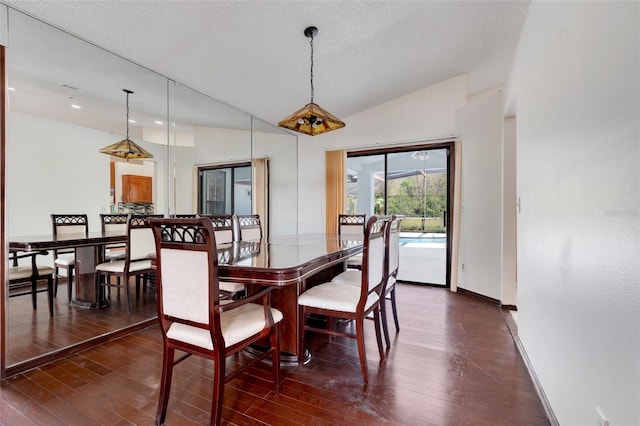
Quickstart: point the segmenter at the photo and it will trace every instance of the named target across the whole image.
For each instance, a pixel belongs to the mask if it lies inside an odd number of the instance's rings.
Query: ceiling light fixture
[[[116,143],[100,149],[100,152],[106,154],[126,159],[127,161],[130,159],[138,159],[153,158],[153,155],[129,139],[129,94],[133,93],[132,91],[125,89],[122,90],[126,93],[126,138]]]
[[[304,35],[310,39],[311,63],[310,72],[311,102],[278,123],[278,126],[313,136],[324,133],[344,127],[345,123],[314,103],[313,64],[313,40],[319,30],[313,26],[304,29]]]
[[[429,153],[428,155],[427,151],[415,151],[411,156],[412,158],[416,160],[425,161],[430,158]]]

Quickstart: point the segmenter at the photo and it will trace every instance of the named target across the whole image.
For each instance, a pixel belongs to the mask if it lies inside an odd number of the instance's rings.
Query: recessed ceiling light
[[[155,124],[162,125],[163,123],[162,121],[158,120],[157,121],[156,119]]]
[[[137,122],[135,120],[131,119],[127,120],[131,123],[135,124]]]
[[[12,87],[8,87],[8,90],[11,91],[15,91],[16,89]]]
[[[71,107],[75,109],[81,109],[81,106],[80,106],[76,104],[71,104]]]

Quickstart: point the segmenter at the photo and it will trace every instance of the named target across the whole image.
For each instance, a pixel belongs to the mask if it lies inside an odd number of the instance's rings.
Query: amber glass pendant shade
[[[310,103],[279,122],[277,126],[313,136],[324,133],[344,127],[345,123],[315,103],[314,104],[313,64],[314,66],[313,57],[314,50],[313,40],[319,30],[314,26],[305,28],[304,35],[310,39],[311,62],[310,73],[310,78],[311,96]]]
[[[345,123],[315,103],[309,103],[288,117],[279,122],[278,126],[313,136],[324,133],[344,127]]]
[[[153,158],[153,155],[129,139],[123,139],[123,140],[103,148],[99,151],[102,153],[126,159],[140,159]]]

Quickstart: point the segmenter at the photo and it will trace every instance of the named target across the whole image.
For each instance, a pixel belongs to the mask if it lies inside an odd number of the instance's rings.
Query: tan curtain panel
[[[253,214],[258,214],[260,217],[263,238],[267,238],[269,234],[269,230],[268,226],[269,222],[269,162],[268,158],[257,158],[252,161],[253,176],[252,183],[252,198]]]
[[[338,215],[345,212],[345,193],[346,153],[344,150],[326,151],[326,233],[338,233]]]

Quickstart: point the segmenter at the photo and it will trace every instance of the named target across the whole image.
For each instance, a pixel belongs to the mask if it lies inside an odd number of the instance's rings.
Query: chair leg
[[[169,399],[174,363],[174,358],[175,348],[165,346],[163,352],[163,364],[161,377],[159,399],[155,423],[156,426],[164,424]]]
[[[377,343],[379,351],[380,359],[383,360],[385,359],[384,349],[382,343],[382,336],[380,322],[381,324],[380,311],[379,307],[373,310],[374,316],[374,324],[376,336]]]
[[[212,426],[218,426],[221,422],[222,407],[225,379],[225,369],[226,359],[225,354],[218,350],[214,359],[213,395],[212,398],[212,404],[210,424]]]
[[[388,328],[387,314],[386,307],[386,301],[384,297],[380,300],[380,315],[382,324],[382,328],[384,335],[387,349],[388,348],[390,348],[390,338]]]
[[[94,282],[95,286],[96,304],[97,310],[100,310],[101,305],[102,301],[102,288],[101,284],[102,274],[96,272]]]
[[[127,304],[127,308],[129,315],[132,311],[131,298],[129,292],[130,291],[129,286],[129,276],[126,275],[122,277],[123,283],[123,288],[124,296],[126,300]],[[138,286],[138,276],[136,276],[136,286]]]
[[[396,332],[399,332],[400,330],[398,318],[396,305],[395,290],[395,285],[394,287],[391,291],[391,299],[392,311],[394,319],[395,326],[396,328]]]
[[[54,296],[57,296],[57,292],[59,279],[59,269],[56,265],[54,268]]]
[[[72,292],[73,278],[75,274],[74,267],[70,266],[68,270],[67,277],[68,300],[70,303],[72,299]],[[56,294],[57,292],[57,285],[56,287]]]
[[[276,394],[279,394],[280,390],[280,333],[281,335],[280,327],[280,323],[275,324],[271,331],[271,347],[273,348],[272,355],[272,361],[273,377],[275,389]]]
[[[31,290],[32,296],[32,301],[33,309],[37,311],[37,279],[36,277],[32,277],[31,282],[32,292]]]
[[[54,291],[53,278],[50,274],[47,279],[47,290],[48,302],[50,317],[53,317],[53,303]]]
[[[368,371],[367,366],[365,346],[364,337],[364,318],[358,318],[355,320],[356,330],[356,337],[361,367],[363,378],[364,383],[368,385]]]

